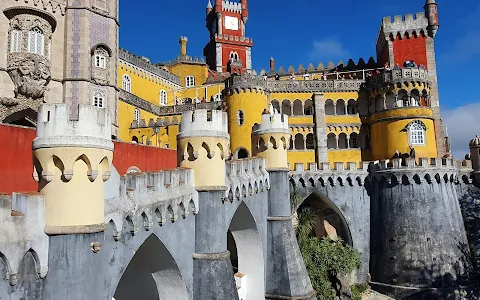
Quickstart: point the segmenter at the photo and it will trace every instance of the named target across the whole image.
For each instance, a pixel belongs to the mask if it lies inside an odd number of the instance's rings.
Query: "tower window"
[[[100,47],[95,50],[95,58],[94,56],[95,66],[97,68],[106,69],[107,65],[107,62],[108,52],[104,49]]]
[[[21,45],[22,33],[20,30],[16,29],[15,29],[11,31],[11,39],[10,52],[21,52]]]
[[[190,75],[185,77],[185,85],[188,89],[188,87],[192,87],[195,86],[195,77],[192,75]]]
[[[103,108],[104,106],[104,95],[100,92],[95,92],[93,96],[93,105],[97,107]]]
[[[425,125],[420,121],[415,121],[410,124],[409,129],[409,141],[410,145],[425,145]]]
[[[244,119],[244,112],[241,110],[240,109],[237,113],[237,123],[240,127],[241,126],[243,125],[245,120]]]
[[[36,53],[34,54],[44,55],[44,36],[43,32],[40,28],[36,27],[29,32],[28,47],[30,53]]]
[[[167,96],[167,92],[165,90],[161,90],[160,93],[160,105],[167,105],[168,100]]]
[[[140,110],[136,108],[134,111],[134,121],[138,122],[140,119]]]
[[[131,84],[131,80],[129,76],[126,74],[124,74],[122,78],[122,89],[126,91],[131,93],[131,88],[132,88]]]

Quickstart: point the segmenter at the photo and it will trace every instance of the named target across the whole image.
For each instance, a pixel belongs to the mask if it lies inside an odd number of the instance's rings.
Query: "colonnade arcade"
[[[413,89],[409,91],[404,89],[400,89],[395,93],[394,91],[382,92],[374,93],[371,99],[370,98],[369,112],[372,113],[389,109],[404,107],[430,107],[430,103],[429,96],[427,90],[423,89],[421,92],[417,89]]]

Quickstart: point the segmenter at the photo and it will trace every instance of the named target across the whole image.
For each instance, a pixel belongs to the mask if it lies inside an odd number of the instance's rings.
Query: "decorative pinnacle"
[[[213,7],[211,1],[209,0],[207,6],[208,9],[212,9]]]

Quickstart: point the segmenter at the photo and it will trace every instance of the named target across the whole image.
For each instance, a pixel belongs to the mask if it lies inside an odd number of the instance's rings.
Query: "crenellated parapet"
[[[295,164],[294,170],[289,172],[290,178],[296,185],[305,187],[309,186],[313,187],[320,186],[364,186],[369,170],[374,163],[366,161],[368,162],[334,162],[332,169],[330,163],[310,163],[306,171],[303,163]]]
[[[241,76],[232,76],[226,80],[226,87],[224,91],[228,95],[249,91],[253,92],[266,94],[270,93],[274,93],[317,92],[357,92],[361,90],[365,82],[362,80],[264,80],[262,77],[250,74],[246,74]]]
[[[135,235],[142,226],[147,231],[152,228],[153,224],[157,223],[161,226],[168,222],[176,223],[180,218],[185,219],[190,213],[197,214],[199,210],[198,201],[198,194],[195,188],[194,181],[193,170],[189,169],[176,169],[150,173],[138,173],[128,174],[122,177],[120,181],[120,192],[118,198],[105,199],[106,203],[105,208],[105,222],[115,224],[114,238],[117,240],[124,234],[123,230],[127,230],[131,235]]]
[[[388,88],[392,90],[396,88],[399,89],[405,89],[409,90],[416,87],[423,86],[424,89],[429,88],[431,83],[429,79],[429,75],[428,71],[424,68],[403,68],[401,69],[396,69],[388,71],[385,71],[377,75],[371,76],[367,81],[367,85],[369,89],[384,89]]]
[[[65,15],[66,7],[67,5],[66,0],[16,0],[14,1],[19,2],[19,5],[32,4],[33,4],[33,6],[48,12],[50,12],[54,14],[58,12],[63,16]]]
[[[104,217],[104,183],[110,176],[110,168],[113,158],[113,144],[111,140],[111,119],[107,110],[89,105],[78,105],[78,119],[72,120],[69,113],[70,107],[66,104],[44,104],[39,110],[38,114],[37,135],[33,142],[34,158],[34,177],[39,183],[39,192],[45,196],[46,202],[46,226],[45,231],[49,234],[85,233],[103,231],[106,227],[103,221]]]
[[[0,227],[0,261],[3,261],[7,271],[7,278],[11,285],[15,285],[21,278],[19,276],[21,264],[25,256],[29,253],[32,255],[35,262],[36,273],[39,278],[44,278],[48,270],[48,262],[49,240],[48,236],[44,232],[44,228],[46,224],[45,213],[45,198],[41,195],[37,193],[13,193],[13,195],[0,195]]]
[[[270,184],[269,175],[266,169],[265,159],[259,158],[252,158],[250,159],[236,160],[227,162],[226,166],[227,186],[226,196],[229,201],[233,201],[235,199],[239,200],[265,191],[270,188]]]
[[[229,157],[230,151],[230,138],[228,132],[228,120],[227,113],[216,110],[211,111],[203,110],[183,112],[179,132],[177,137],[178,143],[178,165],[182,167],[195,169],[195,186],[199,189],[212,189],[225,187],[225,160]]]
[[[287,158],[288,145],[290,144],[290,138],[291,138],[287,115],[280,114],[274,113],[276,114],[263,114],[261,123],[253,126],[252,133],[252,155],[266,159],[266,167],[268,170],[279,169],[288,169]]]
[[[397,159],[379,161],[372,169],[372,180],[379,182],[385,181],[390,184],[400,183],[405,184],[420,184],[425,183],[429,184],[438,183],[456,183],[458,179],[458,173],[459,169],[455,160],[450,158],[420,158],[418,164],[414,158],[403,159],[399,158]]]

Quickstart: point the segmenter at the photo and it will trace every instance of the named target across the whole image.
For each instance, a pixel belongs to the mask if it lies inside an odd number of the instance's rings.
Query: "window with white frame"
[[[134,112],[134,121],[138,122],[140,119],[140,110],[136,108]]]
[[[107,62],[108,54],[107,50],[101,47],[98,47],[95,49],[94,64],[96,68],[106,69],[107,67]]]
[[[410,124],[409,129],[409,144],[412,145],[425,145],[425,125],[419,121],[415,121]]]
[[[195,77],[192,75],[188,75],[190,76],[186,76],[185,81],[185,86],[187,87],[191,87],[195,86]]]
[[[126,74],[124,74],[122,78],[122,89],[126,91],[131,93],[132,87],[131,82],[131,78]]]
[[[22,35],[22,31],[17,29],[15,29],[11,31],[11,37],[10,52],[21,52],[21,45]]]
[[[168,102],[167,93],[165,90],[161,90],[160,93],[160,105],[167,105]]]
[[[93,96],[93,105],[97,107],[104,108],[104,95],[100,92],[95,92]]]
[[[40,55],[44,55],[44,34],[43,32],[40,28],[36,27],[29,31],[28,44],[28,51],[31,53],[39,54]]]

